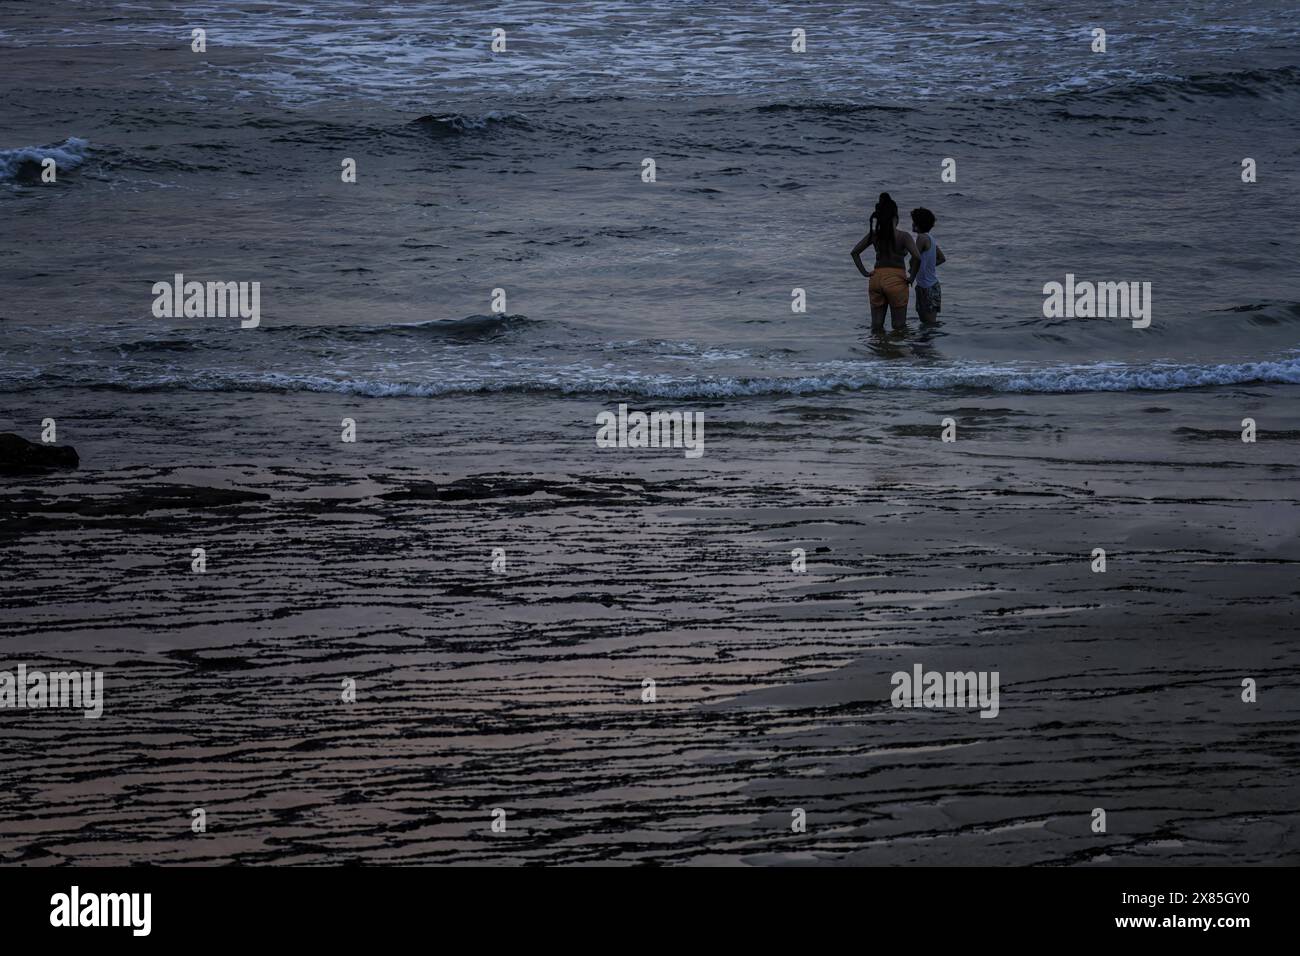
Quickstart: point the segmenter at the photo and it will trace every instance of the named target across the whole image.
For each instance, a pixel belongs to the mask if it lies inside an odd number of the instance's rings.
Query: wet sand
[[[1284,415],[1283,388],[1204,393],[1050,396],[835,395],[744,404],[681,403],[706,412],[707,454],[595,449],[593,413],[614,403],[558,399],[541,411],[525,397],[353,401],[312,395],[27,394],[0,427],[25,431],[53,408],[84,466],[76,473],[4,479],[0,510],[4,667],[76,663],[105,670],[104,717],[53,711],[1,711],[0,860],[35,864],[214,863],[1114,864],[1296,863],[1300,685],[1296,423]],[[1000,672],[1000,713],[892,708],[890,674],[918,663],[927,669]],[[1260,416],[1260,442],[1245,446],[1231,426],[1246,413]],[[359,444],[341,445],[336,422],[357,415]],[[960,421],[956,444],[938,441],[942,414]],[[208,572],[190,573],[191,548],[207,548]],[[1108,550],[1106,574],[1089,570],[1094,546]],[[207,809],[208,833],[190,832],[194,807]],[[1258,681],[1258,703],[1241,702],[1242,678]],[[1093,807],[1107,810],[1107,833],[1090,832]],[[791,833],[792,809],[807,811],[807,833]],[[357,702],[340,701],[342,679],[356,679]],[[807,572],[790,570],[795,547],[807,549]],[[489,828],[496,807],[507,810],[506,833]],[[494,547],[506,549],[505,573],[490,570]],[[657,702],[641,702],[644,679],[656,681]]]

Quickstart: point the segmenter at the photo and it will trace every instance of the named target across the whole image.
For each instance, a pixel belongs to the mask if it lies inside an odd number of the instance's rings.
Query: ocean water
[[[1027,13],[1010,4],[515,4],[189,4],[183,14],[162,5],[6,2],[0,32],[6,95],[0,109],[0,200],[5,232],[0,393],[76,387],[117,390],[302,391],[425,396],[505,391],[678,399],[890,390],[1129,391],[1300,381],[1300,274],[1288,264],[1297,239],[1300,30],[1289,4],[1200,3],[1173,10],[1066,1]],[[937,212],[945,299],[940,327],[883,339],[867,335],[866,286],[848,257],[879,191]],[[261,328],[244,330],[233,320],[154,318],[152,284],[180,272],[188,279],[261,282]],[[1070,273],[1083,280],[1151,282],[1152,327],[1135,330],[1126,319],[1044,318],[1042,286]],[[59,161],[57,184],[37,181],[43,156]],[[207,29],[207,53],[189,49],[192,27]],[[1091,52],[1093,26],[1107,29],[1107,52]],[[1241,182],[1242,158],[1257,161],[1258,182]],[[342,159],[357,160],[358,182],[341,182]],[[792,29],[806,31],[807,53],[790,52]],[[494,27],[506,30],[507,52],[489,51]],[[806,290],[807,312],[791,311],[792,289]],[[945,158],[956,160],[957,182],[940,181]],[[644,158],[656,160],[657,182],[640,179]],[[493,314],[494,289],[505,290],[504,314]]]
[[[1296,571],[1300,564],[1300,272],[1296,271],[1300,26],[1292,3],[948,3],[141,3],[0,0],[0,428],[36,440],[47,417],[82,457],[79,470],[0,481],[0,648],[4,661],[103,668],[105,717],[6,710],[0,766],[0,861],[31,863],[806,863],[969,864],[1278,863],[1298,860]],[[878,192],[936,211],[945,311],[936,327],[872,336],[865,284],[849,258]],[[890,672],[925,666],[1001,673],[1001,715],[891,709]],[[596,415],[624,401],[640,409],[704,413],[706,453],[594,447]],[[1042,287],[1066,278],[1151,283],[1151,327],[1120,318],[1045,318]],[[260,321],[154,317],[154,283],[187,280],[260,283]],[[485,830],[496,806],[510,808],[509,836]],[[1240,703],[1242,675],[1259,679],[1259,706]],[[790,833],[792,806],[809,809],[809,833]],[[210,809],[209,833],[190,833],[193,807]],[[1090,831],[1095,805],[1111,813],[1110,833]],[[340,679],[357,679],[356,703],[339,702]],[[1244,417],[1258,421],[1259,442],[1241,442]],[[57,160],[58,182],[39,182],[45,157]],[[647,676],[661,688],[653,708],[640,698]],[[1090,570],[1094,548],[1109,552],[1107,574]],[[949,416],[960,440],[937,440]]]

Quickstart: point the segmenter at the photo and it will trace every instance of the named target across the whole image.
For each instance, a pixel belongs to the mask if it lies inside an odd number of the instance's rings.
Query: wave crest
[[[78,137],[69,137],[61,143],[53,145],[21,147],[0,151],[0,182],[7,181],[25,183],[39,183],[43,160],[48,158],[54,160],[59,170],[63,171],[77,167],[87,158],[89,151],[89,141]]]
[[[1257,97],[1286,93],[1300,89],[1300,68],[1287,66],[1275,69],[1256,69],[1149,78],[1125,85],[1098,90],[1087,94],[1087,98],[1115,102],[1137,102],[1177,97],[1185,99],[1202,98]]]
[[[468,115],[460,113],[440,114],[427,114],[411,121],[410,126],[416,126],[438,136],[452,136],[488,130],[493,125],[521,128],[527,127],[526,121],[517,114],[493,110],[477,116]]]
[[[364,377],[338,377],[300,372],[201,370],[191,372],[106,369],[96,366],[0,378],[0,390],[21,391],[54,387],[89,387],[129,391],[316,392],[373,397],[432,397],[461,394],[523,393],[687,399],[712,399],[799,395],[879,389],[940,391],[957,389],[1013,393],[1072,393],[1076,392],[1173,391],[1216,386],[1273,383],[1300,384],[1300,358],[1282,360],[1219,365],[1159,364],[1136,366],[1105,364],[1033,368],[969,365],[917,368],[884,363],[853,367],[848,363],[801,376],[754,376],[682,377],[566,367],[549,374],[498,375],[490,379],[466,374],[439,374],[436,381],[395,381]]]

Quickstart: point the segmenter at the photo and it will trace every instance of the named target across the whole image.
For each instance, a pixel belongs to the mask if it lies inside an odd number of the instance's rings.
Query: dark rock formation
[[[71,446],[49,445],[31,442],[13,433],[0,433],[0,474],[37,474],[56,469],[75,468],[79,466],[79,456]]]

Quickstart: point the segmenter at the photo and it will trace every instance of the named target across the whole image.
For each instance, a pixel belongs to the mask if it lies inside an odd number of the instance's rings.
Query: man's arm
[[[936,266],[941,265],[946,259],[942,252],[941,248],[936,245]]]
[[[869,231],[866,236],[853,247],[851,255],[858,270],[864,277],[870,278],[871,273],[865,267],[861,259],[861,253],[871,245],[873,237],[873,233]]]

